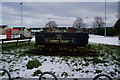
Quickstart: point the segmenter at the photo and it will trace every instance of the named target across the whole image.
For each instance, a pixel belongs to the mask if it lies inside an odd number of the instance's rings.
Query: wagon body
[[[36,46],[37,45],[66,45],[70,46],[68,45],[73,46],[87,46],[88,45],[88,41],[89,37],[88,33],[73,32],[36,32],[35,37]]]

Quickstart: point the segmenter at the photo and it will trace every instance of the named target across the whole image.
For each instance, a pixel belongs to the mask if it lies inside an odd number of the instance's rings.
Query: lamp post
[[[120,0],[118,3],[118,21],[120,18]],[[120,34],[118,37],[118,45],[120,45]]]
[[[105,27],[104,36],[106,36],[106,0],[105,1]]]
[[[23,38],[23,31],[24,33],[23,28],[23,24],[22,13],[22,6],[23,2],[20,3],[21,9],[21,23],[22,31],[21,32]]]
[[[117,18],[120,19],[120,0],[118,3],[118,14]]]

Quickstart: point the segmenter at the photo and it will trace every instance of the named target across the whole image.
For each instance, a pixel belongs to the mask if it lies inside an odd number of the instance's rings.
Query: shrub
[[[26,64],[28,70],[29,69],[37,68],[42,65],[37,59],[33,60],[28,61],[27,66]]]
[[[116,29],[112,28],[109,28],[105,31],[107,31],[107,36],[113,36],[117,35],[117,33]]]
[[[66,72],[64,72],[60,75],[63,77],[64,75],[64,77],[68,77],[68,73]]]
[[[43,73],[39,70],[38,70],[34,72],[32,76],[40,76],[37,74],[39,74]]]
[[[110,28],[106,28],[106,35],[109,36],[116,36],[117,34],[117,33],[116,29],[115,29],[111,27]],[[100,35],[104,36],[105,32],[104,34],[105,30],[104,28],[98,28],[96,29],[92,29],[94,30],[90,31],[96,35]]]

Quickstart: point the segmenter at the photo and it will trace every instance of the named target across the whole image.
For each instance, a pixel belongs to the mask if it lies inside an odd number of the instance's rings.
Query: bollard
[[[52,75],[53,76],[55,80],[58,80],[56,76],[54,74],[50,72],[44,72],[39,76],[39,80],[41,80],[43,75],[48,74]]]
[[[7,74],[9,78],[8,80],[12,80],[10,73],[5,69],[0,69],[0,71],[4,71],[6,74],[7,72]]]
[[[100,77],[104,76],[105,77],[109,79],[109,80],[113,80],[109,75],[103,74],[99,74],[97,75],[92,79],[95,80],[100,79]]]

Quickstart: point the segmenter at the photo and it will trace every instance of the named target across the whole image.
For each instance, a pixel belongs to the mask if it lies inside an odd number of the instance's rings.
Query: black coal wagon
[[[88,46],[88,41],[89,37],[88,33],[73,32],[36,32],[35,37],[35,41],[37,46],[42,48],[43,50],[52,51],[77,51],[78,49],[79,48]]]
[[[58,32],[36,32],[35,39],[36,45],[63,45],[78,46],[87,46],[88,44],[88,37],[89,39],[88,33],[81,33],[77,32],[79,33],[75,32],[76,33],[72,32],[64,32],[66,33]]]

